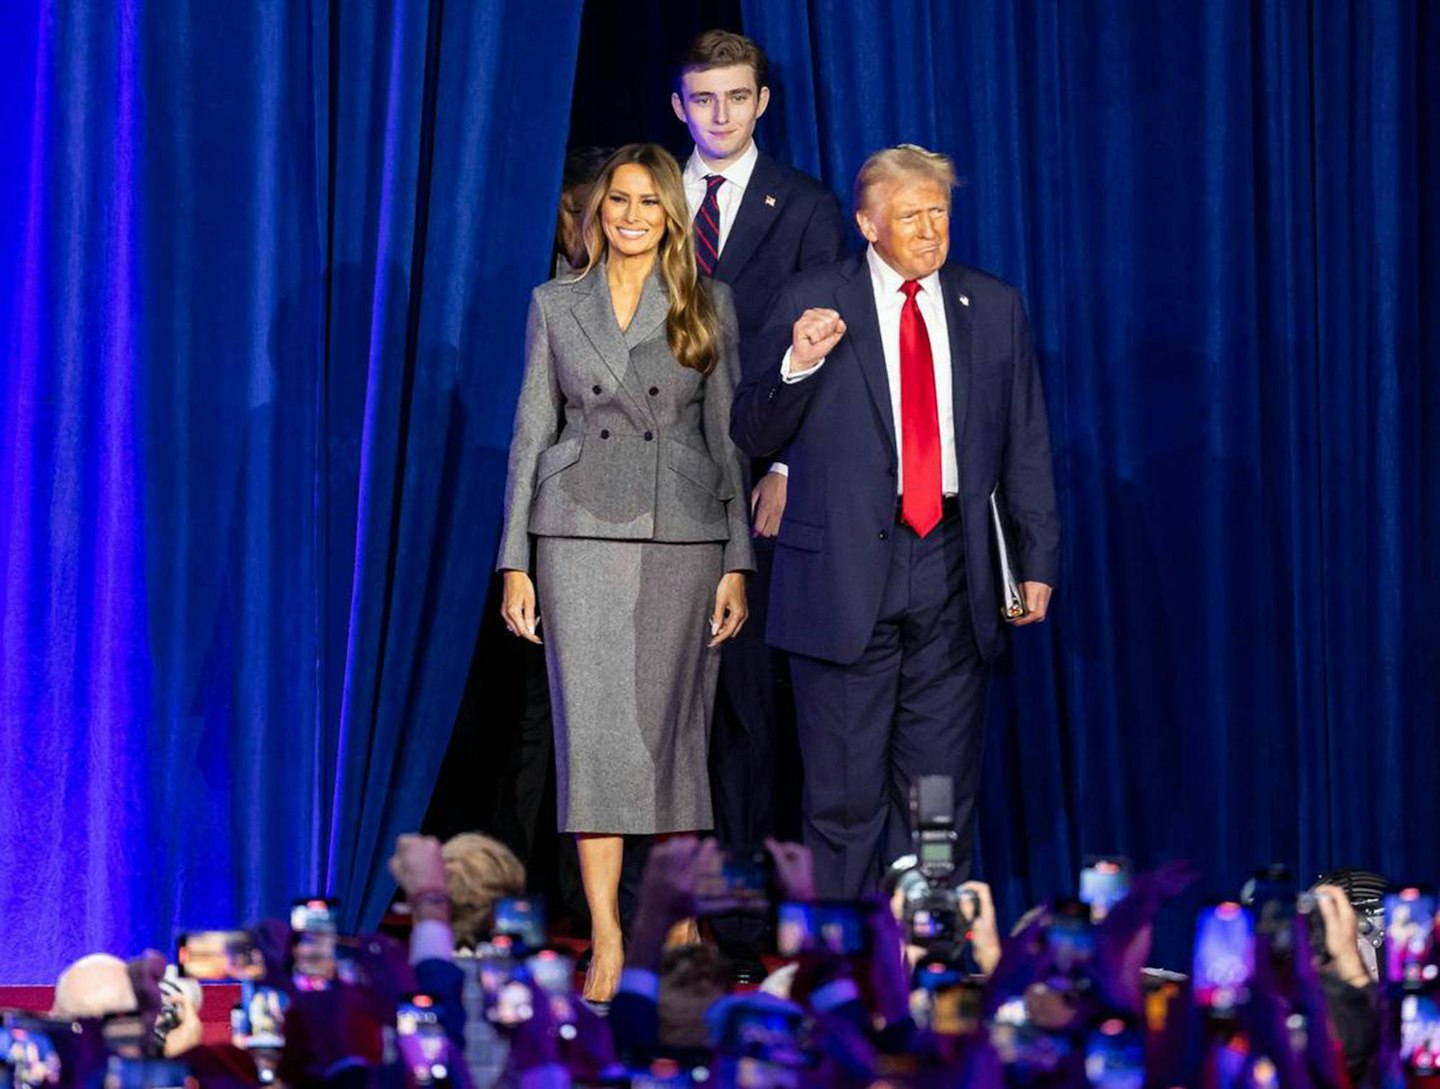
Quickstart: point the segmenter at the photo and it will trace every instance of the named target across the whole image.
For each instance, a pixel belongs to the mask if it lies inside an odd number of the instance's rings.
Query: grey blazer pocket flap
[[[696,485],[722,499],[728,499],[732,495],[725,490],[721,471],[708,454],[678,442],[671,441],[668,445],[666,460],[670,468]]]
[[[536,478],[536,486],[556,473],[574,464],[580,459],[583,443],[581,439],[570,439],[549,447],[541,453],[537,461]]]
[[[811,525],[782,517],[777,543],[784,546],[806,551],[819,551],[824,547],[825,527]]]

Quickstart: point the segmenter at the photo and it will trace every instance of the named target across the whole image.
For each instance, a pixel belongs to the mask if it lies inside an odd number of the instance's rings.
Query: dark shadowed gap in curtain
[[[393,571],[384,595],[353,593],[344,625],[345,653],[331,646],[328,692],[340,694],[336,811],[350,820],[334,827],[332,887],[367,925],[379,917],[393,887],[383,867],[395,834],[419,827],[455,721],[470,657],[456,648],[473,646],[489,583],[529,290],[544,277],[563,157],[581,5],[567,2],[536,5],[447,5],[432,24],[439,40],[395,44],[406,100],[414,103],[425,48],[433,52],[434,108],[430,131],[406,131],[393,92],[339,132],[340,187],[334,261],[340,281],[329,303],[338,318],[332,345],[332,404],[354,409],[343,375],[353,368],[370,376],[358,449],[335,450],[328,470],[342,500],[352,487],[360,488],[359,519],[338,524],[340,537],[353,541],[357,591]],[[362,19],[352,37],[342,36],[360,70],[341,85],[363,88],[373,64]],[[393,358],[414,360],[408,389],[375,363]],[[376,301],[353,309],[351,291]]]

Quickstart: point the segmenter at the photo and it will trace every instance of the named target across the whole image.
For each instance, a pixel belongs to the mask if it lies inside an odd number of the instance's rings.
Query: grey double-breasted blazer
[[[584,277],[560,277],[534,289],[528,320],[526,369],[515,417],[510,454],[505,513],[497,569],[529,570],[531,563],[530,535],[685,542],[725,541],[724,570],[754,570],[741,456],[729,436],[731,401],[739,373],[737,320],[728,286],[707,281],[719,320],[720,358],[709,377],[677,363],[665,339],[668,301],[658,270],[649,278],[629,327],[621,331],[611,302],[605,268],[599,265]]]

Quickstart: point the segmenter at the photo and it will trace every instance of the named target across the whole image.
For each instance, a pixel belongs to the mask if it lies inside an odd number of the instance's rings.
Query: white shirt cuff
[[[788,478],[788,465],[783,462],[774,462],[769,467],[768,472],[778,474]]]
[[[450,924],[436,919],[419,920],[413,925],[410,940],[410,963],[414,965],[424,960],[437,960],[452,961],[454,948],[453,932]]]
[[[660,986],[657,974],[644,968],[624,968],[618,986],[619,990],[646,998],[658,1004]]]
[[[822,357],[811,369],[797,374],[792,374],[790,367],[791,355],[793,350],[788,348],[782,360],[781,375],[783,381],[788,384],[793,384],[803,381],[818,372],[824,364],[826,357]]]

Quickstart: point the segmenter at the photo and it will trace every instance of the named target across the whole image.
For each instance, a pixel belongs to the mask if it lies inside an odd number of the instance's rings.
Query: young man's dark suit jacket
[[[783,693],[777,689],[775,654],[765,646],[764,635],[771,539],[755,539],[757,572],[749,581],[750,623],[724,648],[720,682],[725,697],[717,703],[711,743],[711,775],[717,830],[726,846],[740,847],[787,830],[798,821],[799,771],[793,765],[793,714]],[[760,332],[780,286],[802,271],[831,264],[850,248],[847,223],[836,196],[817,180],[760,152],[713,276],[731,286],[742,343]],[[759,956],[750,950],[763,940],[764,923],[749,916],[721,916],[711,920],[719,943],[732,959]],[[769,471],[767,460],[751,463],[751,484]]]
[[[863,255],[798,278],[782,289],[766,330],[746,344],[743,377],[733,401],[732,438],[751,457],[767,457],[783,447],[790,470],[787,506],[778,536],[766,636],[779,649],[843,664],[858,660],[876,625],[896,527],[896,431],[870,273]],[[988,496],[999,483],[1018,531],[1019,566],[1024,579],[1056,585],[1059,561],[1059,533],[1046,414],[1033,345],[1021,299],[1013,287],[979,270],[952,263],[941,270],[952,362],[955,425],[967,588],[979,653],[989,660],[1004,650],[1006,635],[998,610],[989,533]],[[846,334],[817,373],[801,382],[785,383],[779,373],[795,320],[807,307],[835,308],[848,325]]]
[[[760,152],[713,276],[731,286],[742,340],[759,333],[780,286],[798,272],[838,261],[848,248],[848,228],[836,196],[815,179]]]

